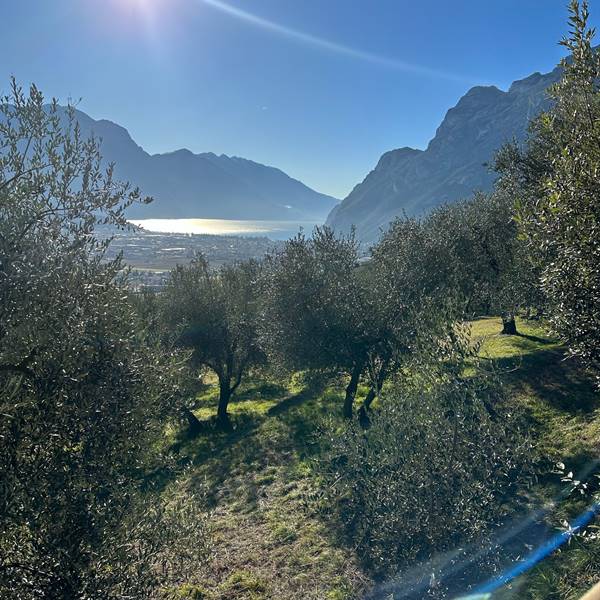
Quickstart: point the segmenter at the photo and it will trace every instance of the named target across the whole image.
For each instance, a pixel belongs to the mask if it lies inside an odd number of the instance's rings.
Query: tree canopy
[[[219,383],[219,401],[216,419],[221,426],[229,427],[227,408],[232,395],[240,385],[244,376],[252,369],[264,364],[265,356],[258,342],[258,292],[260,265],[253,260],[212,270],[203,256],[198,256],[187,266],[179,266],[173,271],[160,300],[164,322],[176,332],[177,344],[192,350],[192,363],[196,368],[208,367],[217,375]]]
[[[179,395],[168,357],[145,343],[123,285],[121,259],[107,260],[105,252],[109,242],[96,236],[97,225],[125,227],[124,208],[141,198],[139,192],[112,180],[112,168],[102,171],[97,141],[82,139],[71,109],[64,112],[56,104],[44,105],[42,94],[33,86],[27,96],[13,81],[13,93],[0,104],[0,414],[0,594],[4,598],[107,598],[119,583],[118,530],[135,493],[152,438],[162,418],[170,412]]]
[[[552,107],[531,122],[529,136],[524,147],[508,146],[498,156],[497,165],[504,186],[511,191],[516,202],[520,226],[529,243],[530,254],[537,258],[541,267],[541,285],[549,305],[549,317],[555,329],[568,344],[574,354],[596,370],[600,367],[600,230],[598,223],[600,204],[598,172],[600,161],[600,57],[592,44],[594,32],[588,25],[589,14],[587,2],[580,3],[574,0],[570,4],[570,33],[561,43],[569,50],[569,55],[562,63],[563,74],[560,81],[549,89]]]

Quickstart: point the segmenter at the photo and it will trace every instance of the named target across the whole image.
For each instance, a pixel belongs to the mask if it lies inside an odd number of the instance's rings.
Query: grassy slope
[[[183,446],[180,452],[181,462],[192,461],[192,478],[205,492],[212,509],[214,548],[213,556],[197,575],[198,584],[181,590],[181,597],[236,600],[287,599],[337,599],[358,597],[368,584],[368,578],[362,573],[352,552],[311,509],[310,497],[318,492],[311,475],[310,461],[319,452],[317,432],[322,417],[339,414],[342,390],[330,389],[324,392],[306,391],[269,384],[245,388],[231,406],[237,430],[230,434],[219,434],[209,429],[196,440]],[[596,456],[600,443],[600,400],[589,381],[573,363],[564,360],[563,350],[536,323],[518,322],[521,336],[500,336],[500,319],[486,318],[473,323],[473,336],[482,341],[481,353],[505,371],[505,379],[515,403],[524,409],[541,451],[554,461],[561,459],[575,469]],[[204,420],[215,412],[216,392],[210,391],[201,397],[197,415]],[[546,574],[541,570],[533,577],[534,585],[558,588],[562,584],[556,581],[545,583]],[[540,488],[545,495],[553,493],[551,481]]]
[[[482,340],[481,355],[494,361],[504,373],[504,378],[516,403],[524,408],[529,414],[532,426],[539,437],[538,441],[540,448],[549,458],[568,462],[575,467],[595,456],[600,448],[600,398],[591,381],[573,360],[566,359],[564,351],[560,344],[548,337],[542,326],[532,321],[518,320],[519,336],[499,336],[500,319],[486,318],[473,322],[472,333],[474,337]]]
[[[336,540],[336,536],[309,508],[313,489],[310,465],[311,457],[318,452],[315,433],[322,418],[338,411],[342,398],[336,390],[317,393],[287,389],[269,384],[244,389],[230,408],[236,428],[232,434],[208,432],[182,448],[182,458],[189,457],[193,462],[193,477],[205,487],[212,513],[214,553],[201,575],[202,583],[195,588],[203,593],[198,598],[263,600],[269,598],[336,600],[351,597],[352,592],[364,588],[364,579],[351,552]],[[198,416],[205,419],[215,411],[216,395],[210,392],[202,396]]]
[[[550,464],[561,461],[578,476],[591,468],[600,457],[600,395],[591,380],[572,359],[566,359],[564,350],[557,341],[550,338],[542,326],[531,321],[519,321],[518,326],[521,336],[498,336],[500,319],[484,318],[473,323],[472,334],[482,341],[481,355],[493,361],[504,373],[503,379],[509,388],[513,403],[524,410],[529,428],[541,456],[548,459],[547,475],[541,474],[535,494],[539,504],[564,494],[567,484],[560,482],[560,476],[550,474]],[[528,575],[518,580],[498,597],[538,600],[575,600],[599,580],[600,574],[600,541],[582,543],[576,540],[540,564]],[[585,510],[591,500],[574,494],[559,504],[550,520],[556,526]]]

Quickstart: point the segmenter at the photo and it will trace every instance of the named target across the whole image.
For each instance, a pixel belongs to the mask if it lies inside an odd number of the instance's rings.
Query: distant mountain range
[[[140,188],[143,194],[153,196],[155,201],[149,205],[132,206],[128,214],[130,218],[198,218],[309,221],[323,221],[338,200],[315,191],[276,168],[267,166],[242,158],[210,153],[195,154],[185,149],[163,154],[150,155],[134,142],[126,129],[108,120],[95,120],[83,112],[75,111],[84,137],[92,133],[102,139],[101,151],[105,162],[114,162],[116,178],[129,181]]]
[[[115,177],[131,182],[156,200],[151,204],[130,207],[129,218],[200,218],[304,221],[325,222],[337,231],[348,231],[354,225],[360,240],[373,242],[393,219],[401,214],[422,215],[438,205],[470,196],[475,190],[491,190],[495,177],[487,165],[502,144],[512,139],[523,140],[530,119],[550,105],[545,90],[561,76],[559,67],[546,74],[537,73],[513,83],[506,92],[494,86],[478,86],[471,89],[448,112],[425,150],[404,147],[384,153],[374,170],[340,203],[334,198],[315,191],[276,168],[264,165],[242,158],[210,153],[195,154],[185,149],[168,153],[151,155],[138,146],[124,128],[108,120],[95,120],[79,110],[76,114],[84,135],[94,134],[102,139],[101,151],[106,162],[115,162]]]
[[[495,177],[486,165],[502,145],[511,139],[522,140],[526,133],[529,120],[550,104],[544,91],[561,76],[559,67],[547,74],[536,73],[512,84],[507,93],[494,86],[472,88],[459,101],[455,107],[449,110],[425,151],[406,147],[386,152],[380,159],[377,165],[328,216],[327,223],[338,231],[347,231],[354,225],[360,240],[373,242],[394,217],[404,214],[416,216],[425,213],[436,206],[470,196],[476,190],[491,190]]]

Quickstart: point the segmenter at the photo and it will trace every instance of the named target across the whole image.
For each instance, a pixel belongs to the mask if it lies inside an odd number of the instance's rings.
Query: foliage
[[[500,314],[505,325],[510,322],[514,323],[515,317],[522,310],[542,309],[543,298],[539,291],[539,269],[530,256],[529,249],[519,236],[514,211],[514,202],[510,193],[498,186],[495,191],[489,194],[476,193],[473,198],[444,209],[454,213],[458,221],[455,226],[445,225],[453,237],[453,241],[448,259],[454,266],[456,275],[455,280],[467,299],[467,310],[470,316],[481,314]],[[440,215],[434,214],[430,220],[437,221]]]
[[[340,370],[350,376],[344,400],[344,416],[351,417],[353,402],[361,376],[367,375],[369,390],[361,412],[362,417],[390,374],[402,366],[408,357],[427,346],[435,345],[438,337],[448,332],[456,314],[449,309],[451,304],[447,288],[442,295],[438,288],[427,286],[432,277],[426,262],[432,255],[426,245],[421,224],[413,220],[398,223],[373,251],[373,259],[364,264],[359,264],[358,247],[353,235],[339,237],[329,228],[316,228],[311,239],[300,235],[286,243],[282,252],[270,258],[266,271],[264,299],[263,339],[272,356],[292,368],[305,369]]]
[[[203,498],[191,490],[189,482],[184,480],[173,483],[168,491],[160,495],[149,490],[136,496],[135,500],[124,515],[124,521],[110,540],[99,549],[94,561],[95,590],[108,590],[104,597],[115,598],[131,597],[136,598],[164,598],[170,600],[175,597],[172,591],[183,582],[189,582],[199,565],[208,558],[210,550],[210,529],[207,522]]]
[[[108,598],[116,581],[97,578],[99,554],[116,551],[119,527],[136,494],[143,470],[153,458],[149,449],[163,417],[169,413],[179,397],[171,358],[146,345],[121,283],[121,261],[104,259],[109,241],[99,241],[93,233],[97,225],[124,227],[124,208],[141,198],[139,192],[112,180],[112,167],[102,172],[97,141],[82,139],[71,109],[62,110],[54,103],[45,107],[41,93],[33,86],[27,97],[13,81],[12,95],[0,103],[0,414],[0,594],[4,598]],[[102,568],[116,573],[119,566],[110,559]]]
[[[517,582],[517,587],[522,588],[519,595],[530,600],[539,600],[547,598],[563,598],[571,600],[577,600],[597,584],[600,571],[600,536],[597,525],[592,524],[586,528],[576,531],[569,523],[570,514],[564,515],[565,507],[562,508],[563,515],[558,514],[552,517],[557,530],[570,533],[569,543],[557,553],[539,566],[525,581]],[[577,514],[599,504],[597,462],[593,463],[580,472],[584,479],[581,480],[560,461],[555,467],[554,475],[559,476],[563,488],[563,495],[571,498],[565,502],[568,512]]]
[[[588,27],[588,4],[573,0],[570,4],[570,34],[561,42],[570,52],[570,56],[562,62],[563,76],[549,91],[553,106],[533,121],[525,148],[508,147],[499,155],[498,166],[506,185],[511,187],[518,202],[520,224],[534,254],[539,256],[543,268],[541,280],[543,289],[550,303],[550,318],[555,329],[568,344],[572,352],[591,367],[600,368],[600,229],[598,222],[600,195],[598,172],[600,164],[600,56],[592,45],[594,30]]]
[[[334,429],[329,435],[330,452],[320,464],[332,490],[328,503],[345,525],[366,566],[378,575],[390,574],[440,555],[454,552],[471,542],[484,543],[491,526],[500,524],[515,508],[515,496],[530,474],[530,446],[503,408],[504,399],[497,381],[481,376],[466,378],[461,375],[460,351],[454,368],[430,369],[387,392],[379,411],[372,417],[371,426],[366,432],[352,425],[341,431]]]
[[[542,299],[538,291],[539,270],[531,259],[527,247],[517,236],[512,197],[501,188],[490,194],[477,193],[472,198],[437,208],[420,222],[410,219],[398,219],[373,252],[391,271],[388,278],[395,282],[394,297],[419,294],[411,303],[419,308],[424,299],[446,299],[447,306],[453,299],[455,315],[462,315],[467,318],[483,314],[501,314],[505,323],[514,321],[515,315],[522,309],[541,308]],[[411,319],[415,321],[414,310]]]
[[[264,319],[264,342],[272,354],[291,369],[314,368],[353,364],[356,354],[362,353],[361,340],[352,334],[356,324],[352,301],[359,292],[355,282],[355,270],[358,259],[358,246],[353,236],[337,238],[330,228],[316,228],[312,237],[307,237],[301,233],[287,242],[281,252],[269,257],[264,296],[267,310]],[[350,339],[345,338],[350,330]]]
[[[350,375],[344,405],[344,416],[352,417],[352,405],[360,377],[370,360],[382,352],[387,342],[388,327],[377,305],[377,294],[366,283],[366,277],[358,266],[358,245],[353,235],[338,237],[330,228],[315,228],[311,239],[300,234],[286,243],[283,250],[269,259],[264,280],[264,293],[263,343],[272,357],[292,369],[339,370]]]
[[[438,341],[452,332],[455,324],[462,315],[462,306],[451,279],[446,272],[450,264],[441,253],[444,238],[433,229],[427,219],[401,218],[395,221],[376,246],[372,249],[371,278],[377,285],[373,288],[374,298],[388,326],[387,338],[390,345],[391,362],[399,367],[411,356],[437,349]]]
[[[261,266],[253,260],[212,271],[203,256],[198,256],[187,266],[179,266],[173,270],[161,298],[161,305],[164,323],[176,333],[177,344],[192,350],[192,366],[196,368],[204,366],[209,368],[218,376],[220,391],[217,419],[221,426],[229,426],[227,409],[230,398],[239,386],[245,374],[250,370],[264,364],[265,357],[258,342],[258,280]]]

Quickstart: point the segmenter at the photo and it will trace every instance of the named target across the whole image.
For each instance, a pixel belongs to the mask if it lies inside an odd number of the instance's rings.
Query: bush
[[[514,431],[509,417],[501,413],[502,399],[497,383],[482,377],[466,379],[455,374],[399,387],[384,396],[381,408],[374,414],[370,428],[366,432],[354,423],[341,431],[330,430],[328,455],[321,465],[332,490],[331,505],[353,540],[366,567],[379,576],[393,573],[404,567],[426,561],[439,554],[454,551],[466,543],[485,540],[492,525],[500,525],[513,508],[518,486],[528,478],[531,452],[528,442]]]
[[[123,551],[125,542],[141,552],[143,538],[124,539],[121,529],[135,507],[147,470],[165,462],[154,442],[162,436],[165,418],[173,414],[181,399],[178,357],[159,348],[141,325],[125,289],[120,257],[110,261],[106,253],[111,240],[103,237],[102,231],[126,228],[125,209],[141,199],[140,192],[113,180],[112,167],[102,170],[98,142],[82,138],[73,108],[62,109],[54,102],[47,106],[42,95],[33,85],[26,96],[13,80],[11,97],[0,99],[0,415],[0,598],[21,600],[125,597],[133,586],[132,557]],[[143,510],[130,528],[157,535],[151,544],[158,544],[168,521],[142,521],[150,516]],[[156,579],[153,571],[140,569],[136,586],[146,587]]]

